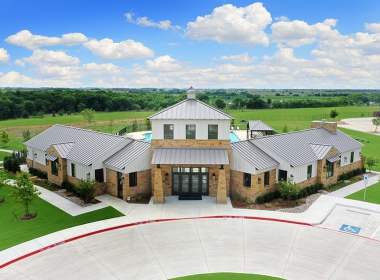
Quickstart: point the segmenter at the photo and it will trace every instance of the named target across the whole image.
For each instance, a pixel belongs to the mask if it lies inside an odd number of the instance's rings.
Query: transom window
[[[174,125],[172,124],[164,124],[164,139],[174,139]]]
[[[312,165],[309,165],[307,168],[307,179],[310,179],[312,175]]]
[[[186,139],[195,139],[196,137],[196,125],[192,124],[188,125],[186,125]]]
[[[247,173],[244,173],[243,176],[243,183],[244,187],[246,187],[250,188],[251,186],[251,174]]]
[[[218,139],[218,125],[208,125],[208,139]]]

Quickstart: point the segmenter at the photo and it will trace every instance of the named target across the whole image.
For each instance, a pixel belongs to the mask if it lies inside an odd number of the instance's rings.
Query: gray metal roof
[[[274,159],[260,149],[250,141],[238,141],[240,142],[231,143],[231,149],[237,153],[254,167],[255,167],[256,170],[260,170],[277,166],[279,163]]]
[[[200,101],[195,99],[186,99],[151,116],[147,119],[155,120],[153,119],[168,119],[172,120],[176,119],[181,120],[230,120],[234,118],[225,112]]]
[[[249,130],[258,131],[274,131],[274,129],[260,120],[250,120],[248,124]]]
[[[340,157],[336,155],[332,156],[326,159],[328,161],[332,163],[340,160]]]
[[[330,150],[332,147],[331,145],[315,144],[310,144],[311,147],[315,153],[318,159],[318,160],[323,159]]]
[[[292,165],[297,166],[309,163],[318,160],[317,156],[310,144],[311,143],[325,145],[331,145],[340,153],[354,150],[362,147],[364,145],[342,132],[337,130],[336,134],[330,132],[320,127],[317,128],[287,133],[272,135],[250,140],[253,143],[258,143],[260,148],[263,146],[272,151],[277,155]]]
[[[66,158],[71,149],[75,144],[76,143],[70,142],[69,143],[53,144],[54,148],[55,148],[62,158]]]
[[[54,161],[59,157],[56,156],[51,154],[47,154],[45,157],[47,160]]]
[[[149,149],[150,149],[150,143],[144,141],[134,140],[117,152],[103,162],[105,164],[115,168],[122,169],[124,168],[135,159],[144,152]]]
[[[216,148],[212,149],[202,148],[155,148],[152,160],[152,164],[195,164],[220,165],[229,164],[228,155],[227,149],[220,149]]]
[[[63,143],[67,143],[66,149],[69,145],[69,143],[75,143],[66,156],[67,159],[87,165],[91,164],[99,158],[113,150],[116,147],[120,145],[127,144],[133,140],[120,136],[72,127],[60,125],[55,125],[29,140],[24,144],[30,147],[45,151],[52,145],[60,145],[61,149]]]

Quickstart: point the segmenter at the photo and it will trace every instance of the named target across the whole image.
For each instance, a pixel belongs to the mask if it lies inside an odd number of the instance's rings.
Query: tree
[[[25,142],[31,139],[31,134],[28,128],[27,130],[23,130],[22,133],[23,141]]]
[[[41,194],[34,186],[34,185],[30,177],[29,173],[25,172],[19,172],[16,176],[16,184],[11,190],[11,196],[15,202],[24,205],[25,209],[25,214],[29,216],[29,206],[33,201],[36,198]]]
[[[10,138],[9,134],[5,131],[3,131],[0,136],[0,142],[2,143],[2,147],[6,147],[6,145],[10,142]]]
[[[152,130],[151,123],[152,122],[148,119],[146,119],[145,122],[146,128],[148,131]]]
[[[380,117],[379,117],[372,119],[373,126],[374,124],[375,126],[375,131],[373,132],[376,132],[378,127],[380,124]]]
[[[288,128],[287,124],[285,124],[282,129],[282,133],[286,133],[289,132],[289,128]]]
[[[218,98],[215,100],[215,103],[216,107],[220,109],[224,109],[226,106],[226,104],[222,99]]]
[[[9,180],[6,174],[3,170],[0,170],[0,188],[1,188],[8,184],[9,182]]]
[[[94,195],[95,189],[95,187],[97,183],[97,181],[93,180],[87,180],[79,179],[79,184],[75,186],[75,191],[83,198],[85,203],[86,203],[90,202]]]
[[[135,119],[132,123],[132,132],[136,132],[138,127],[137,120]]]
[[[96,112],[92,109],[87,108],[83,110],[82,109],[81,114],[85,120],[89,123],[92,123],[94,121],[95,115]]]
[[[336,109],[332,109],[334,110],[331,110],[330,115],[331,118],[335,119],[335,116],[336,118],[339,114],[339,113]]]
[[[111,119],[109,125],[111,135],[113,132],[113,122],[114,124],[113,119]]]
[[[371,170],[373,166],[377,166],[379,163],[379,159],[377,157],[368,155],[366,156],[365,157],[365,161],[369,168],[369,173],[370,171]]]
[[[293,197],[295,197],[298,195],[299,191],[300,190],[298,185],[292,181],[288,180],[286,181],[282,180],[279,180],[281,181],[277,181],[278,186],[279,184],[281,194],[283,198],[289,200]]]

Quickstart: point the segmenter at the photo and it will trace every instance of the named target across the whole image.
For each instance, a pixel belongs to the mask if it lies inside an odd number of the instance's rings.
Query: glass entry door
[[[196,196],[207,195],[209,194],[208,173],[208,168],[189,168],[173,167],[172,172],[173,179],[172,194],[182,196]]]

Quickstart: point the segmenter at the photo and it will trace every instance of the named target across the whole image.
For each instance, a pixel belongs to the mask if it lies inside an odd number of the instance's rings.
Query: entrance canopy
[[[45,157],[47,160],[54,161],[58,159],[58,157],[54,155],[50,154],[46,154],[48,155],[45,155]]]
[[[340,157],[336,155],[334,156],[330,156],[332,157],[327,158],[327,161],[331,162],[332,163],[333,163],[340,160]]]
[[[155,148],[152,160],[152,164],[189,164],[196,165],[194,164],[211,165],[224,165],[229,164],[228,155],[227,149],[220,149],[216,148],[212,149],[208,148]]]

